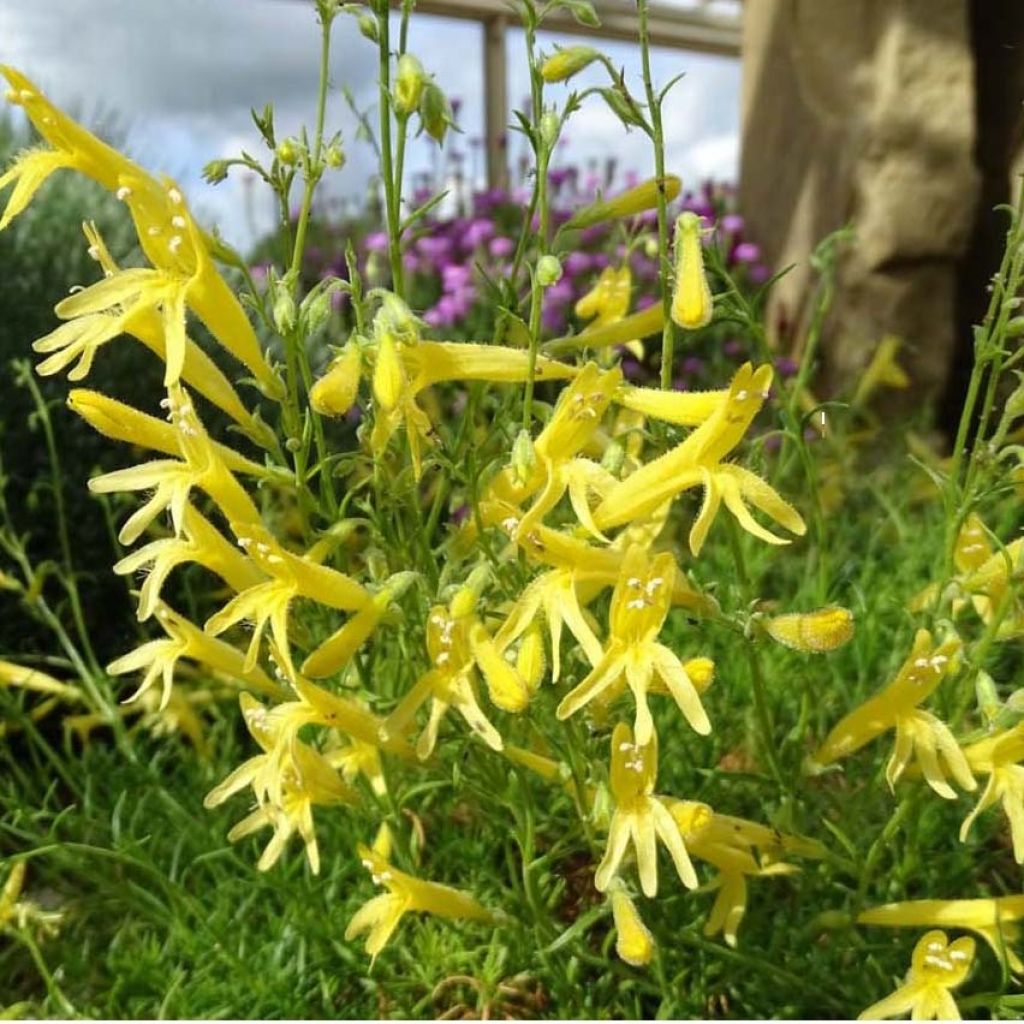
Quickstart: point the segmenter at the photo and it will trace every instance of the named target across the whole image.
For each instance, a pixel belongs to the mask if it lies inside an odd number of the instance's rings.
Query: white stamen
[[[168,190],[167,194],[172,203],[179,204],[183,201],[182,195],[178,189],[173,187]]]
[[[187,227],[187,223],[185,219],[179,215],[174,215],[171,220],[171,224],[176,228],[184,230]]]
[[[125,201],[132,194],[132,190],[127,186],[120,186],[115,193],[117,199],[120,201]]]

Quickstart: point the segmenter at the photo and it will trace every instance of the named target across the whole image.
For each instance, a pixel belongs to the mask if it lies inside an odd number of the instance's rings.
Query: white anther
[[[944,666],[949,660],[947,656],[939,654],[936,655],[931,658],[931,664],[933,667],[940,668]]]
[[[440,653],[435,660],[435,664],[440,667],[446,664],[450,661],[450,652],[445,651]]]
[[[147,236],[152,237],[156,237],[161,234],[161,230],[158,226],[154,225],[149,225],[146,230]]]
[[[97,245],[91,245],[87,250],[89,257],[93,259],[98,261],[100,257],[100,251]]]
[[[183,201],[182,195],[178,189],[173,187],[168,190],[167,194],[172,203],[179,204]]]
[[[168,247],[172,254],[176,254],[183,244],[183,238],[179,235],[173,235],[168,244]]]
[[[120,186],[115,193],[117,200],[124,201],[132,194],[132,190],[127,186]]]
[[[736,400],[741,401],[747,400],[748,396],[748,392],[746,389],[742,389],[737,392],[735,396]]]
[[[930,667],[930,661],[926,658],[919,658],[914,661],[913,666],[917,668],[923,668]]]
[[[626,603],[627,609],[638,610],[647,607],[648,602],[643,598],[637,598]]]
[[[266,560],[268,564],[274,565],[277,564],[281,564],[285,561],[281,556],[273,554],[267,556]]]
[[[659,588],[661,587],[664,582],[663,578],[657,577],[648,581],[646,588],[647,593],[651,594]]]
[[[635,749],[634,744],[627,742],[622,742],[618,748],[619,752],[626,752]]]
[[[627,580],[627,586],[634,588],[638,588],[642,586],[642,581],[637,577],[632,577]]]
[[[28,89],[21,89],[18,94],[19,99],[23,102],[31,101],[35,97],[35,93]]]
[[[256,546],[257,552],[261,554],[268,554],[270,551],[270,547],[266,544],[262,542],[258,542]]]
[[[187,227],[187,223],[185,219],[179,215],[176,215],[171,218],[171,224],[176,228],[183,230]]]

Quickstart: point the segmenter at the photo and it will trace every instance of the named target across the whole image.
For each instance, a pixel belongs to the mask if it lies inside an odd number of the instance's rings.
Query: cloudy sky
[[[0,61],[18,66],[56,101],[85,115],[117,119],[132,155],[149,168],[168,172],[185,187],[195,208],[242,246],[272,222],[270,198],[237,176],[214,188],[203,183],[198,172],[209,158],[236,154],[242,147],[257,153],[260,145],[249,116],[249,108],[273,101],[281,135],[314,118],[319,26],[307,0],[137,0],[0,0]],[[682,70],[687,73],[666,105],[668,167],[693,182],[706,175],[733,180],[737,169],[739,65],[732,59],[660,50],[654,56],[654,76],[663,83]],[[416,15],[409,44],[450,97],[461,99],[459,147],[467,154],[469,169],[482,175],[482,32],[476,24]],[[615,155],[623,171],[651,172],[651,158],[639,135],[628,135],[601,102],[591,102],[570,121],[558,162],[582,165]],[[332,84],[347,82],[364,108],[374,101],[375,50],[356,30],[353,20],[339,17],[333,34]],[[330,181],[339,196],[364,195],[372,168],[372,153],[355,138],[355,124],[337,89],[332,89],[327,126],[344,130],[349,163]],[[508,33],[509,101],[517,106],[528,93],[522,33]],[[634,45],[610,42],[602,47],[634,84],[639,82],[639,59]],[[438,166],[434,147],[421,139],[409,149],[409,174]],[[587,69],[573,84],[598,84],[601,72]],[[565,37],[544,35],[543,46],[572,41]],[[516,158],[520,144],[513,141],[511,153]]]

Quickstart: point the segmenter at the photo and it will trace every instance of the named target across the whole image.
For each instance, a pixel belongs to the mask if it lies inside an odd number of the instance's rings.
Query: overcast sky
[[[311,1],[293,0],[0,0],[0,61],[18,66],[58,103],[90,115],[116,116],[133,156],[149,168],[169,173],[185,187],[195,208],[241,246],[271,223],[270,199],[235,177],[215,188],[202,183],[199,172],[207,159],[260,149],[248,109],[273,101],[282,135],[313,119],[317,78],[318,29]],[[657,51],[653,60],[655,77],[663,83],[682,70],[687,73],[666,105],[668,166],[690,183],[708,175],[733,181],[737,170],[739,61],[690,53]],[[459,146],[469,155],[470,169],[483,174],[479,143],[483,124],[481,30],[476,24],[415,15],[409,44],[450,97],[461,99]],[[570,121],[558,162],[581,164],[615,154],[623,170],[651,173],[651,156],[637,132],[629,137],[603,104],[591,102]],[[333,34],[332,83],[348,82],[363,107],[374,101],[375,51],[348,18],[338,18]],[[372,169],[372,153],[355,138],[355,125],[337,89],[332,90],[327,126],[344,130],[349,163],[331,178],[340,195],[363,195]],[[517,106],[528,92],[522,33],[509,33],[510,102]],[[608,42],[602,47],[635,84],[639,82],[639,58],[633,44]],[[432,144],[420,140],[409,149],[409,174],[436,165]],[[582,85],[599,83],[600,71],[589,69],[573,81]],[[565,37],[543,36],[543,46],[571,41]],[[512,141],[512,156],[518,155],[520,143]]]

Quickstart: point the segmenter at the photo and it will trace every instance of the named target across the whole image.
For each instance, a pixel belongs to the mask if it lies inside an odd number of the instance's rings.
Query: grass
[[[229,847],[224,834],[247,811],[243,797],[206,812],[202,795],[253,750],[230,704],[209,718],[210,759],[204,762],[179,739],[138,736],[127,754],[99,732],[84,749],[54,734],[25,733],[0,746],[0,851],[30,857],[28,895],[67,914],[58,936],[31,944],[10,931],[0,939],[0,975],[7,980],[3,999],[28,1014],[97,1017],[415,1017],[451,1013],[619,1017],[850,1016],[890,990],[904,974],[916,935],[849,925],[859,908],[898,899],[977,896],[1021,890],[1001,815],[985,814],[965,845],[956,839],[969,797],[945,803],[912,779],[890,794],[882,773],[892,736],[881,739],[821,777],[801,777],[801,763],[838,717],[880,686],[903,660],[914,630],[905,602],[928,580],[943,522],[938,504],[916,499],[913,482],[924,478],[901,453],[850,477],[842,511],[828,518],[829,591],[822,596],[803,540],[781,551],[741,538],[750,581],[743,587],[723,542],[712,546],[693,571],[727,609],[742,607],[752,592],[789,610],[842,602],[857,615],[856,639],[835,654],[814,657],[758,643],[783,786],[770,777],[757,733],[746,648],[724,625],[696,629],[677,613],[667,640],[683,657],[707,652],[717,663],[717,680],[705,700],[716,731],[705,740],[688,731],[676,711],[655,697],[661,746],[659,792],[704,800],[723,813],[737,814],[821,839],[830,850],[823,862],[804,861],[800,875],[750,880],[750,904],[735,951],[701,933],[713,896],[682,890],[663,856],[659,900],[642,902],[643,917],[659,940],[659,956],[648,971],[636,971],[614,958],[610,917],[590,880],[604,838],[587,845],[568,795],[503,762],[449,726],[442,772],[406,774],[380,808],[315,811],[325,869],[313,878],[296,843],[267,875],[255,871],[259,836]],[[353,853],[353,836],[367,842],[382,814],[406,837],[422,832],[426,844],[400,847],[399,865],[467,889],[506,915],[495,928],[406,916],[394,940],[372,966],[359,944],[343,940],[347,920],[375,889]],[[999,1015],[1006,984],[996,960],[985,949],[961,999]],[[552,722],[556,690],[545,685],[530,718]],[[1007,679],[1019,668],[1019,650],[1004,644],[995,673]],[[607,734],[590,738],[596,782],[605,770]]]

